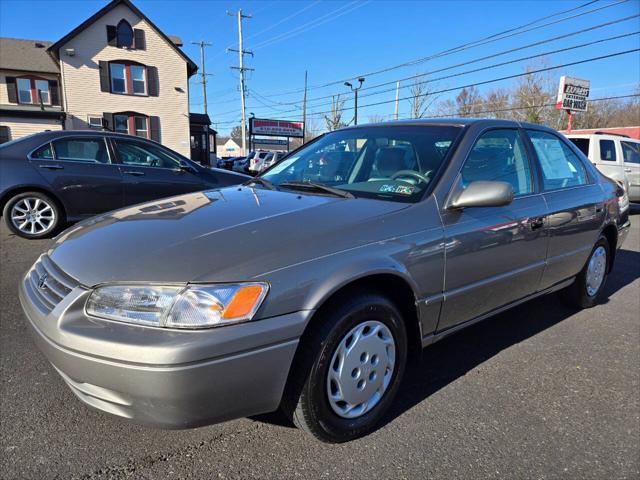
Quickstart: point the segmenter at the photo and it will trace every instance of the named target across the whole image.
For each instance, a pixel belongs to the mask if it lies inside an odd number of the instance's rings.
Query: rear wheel
[[[610,246],[606,236],[601,236],[596,243],[592,250],[588,260],[583,268],[576,278],[575,282],[561,292],[562,298],[568,305],[580,308],[589,308],[595,306],[601,299],[605,287],[609,269],[610,253]]]
[[[34,239],[45,238],[53,234],[61,223],[61,211],[56,202],[48,196],[39,192],[24,192],[16,195],[7,202],[4,209],[3,214],[6,223],[9,229],[17,235],[26,238]]]
[[[374,429],[383,417],[396,395],[405,367],[407,355],[407,341],[404,323],[398,309],[385,297],[375,294],[361,294],[343,302],[324,312],[303,340],[283,403],[284,411],[289,414],[296,425],[322,441],[335,443],[351,440],[365,435]]]

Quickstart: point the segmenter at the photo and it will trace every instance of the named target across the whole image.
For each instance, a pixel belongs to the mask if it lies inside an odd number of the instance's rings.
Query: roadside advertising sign
[[[304,123],[295,121],[250,118],[250,131],[251,135],[273,136],[285,137],[304,138]]]
[[[589,95],[590,87],[590,81],[565,76],[561,76],[556,104],[556,108],[571,111],[587,111],[587,99]]]

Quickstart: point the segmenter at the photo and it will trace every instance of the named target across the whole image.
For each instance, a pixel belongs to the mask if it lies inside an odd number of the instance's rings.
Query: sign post
[[[587,100],[590,90],[590,81],[565,76],[561,76],[560,81],[556,105],[556,109],[566,110],[568,117],[568,132],[570,133],[572,129],[573,119],[574,112],[578,111],[587,112]]]

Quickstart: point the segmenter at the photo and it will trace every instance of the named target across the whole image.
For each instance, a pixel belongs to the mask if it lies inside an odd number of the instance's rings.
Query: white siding
[[[10,131],[10,139],[13,140],[28,135],[41,132],[47,130],[61,130],[62,128],[60,119],[46,119],[28,118],[10,117],[0,116],[0,126],[8,126]]]
[[[138,17],[123,4],[106,14],[96,22],[60,48],[60,62],[63,94],[67,116],[66,129],[88,129],[87,120],[88,115],[100,115],[104,112],[134,111],[150,116],[158,116],[160,120],[160,142],[188,157],[190,156],[188,86],[187,65],[184,59],[157,33],[143,20]],[[113,61],[116,60],[129,60],[156,67],[158,71],[159,85],[159,97],[150,97],[112,94],[100,91],[99,61]],[[146,39],[146,50],[127,50],[107,45],[106,25],[116,25],[124,17],[133,27],[144,30]],[[75,49],[75,56],[69,56],[65,54],[65,49]]]

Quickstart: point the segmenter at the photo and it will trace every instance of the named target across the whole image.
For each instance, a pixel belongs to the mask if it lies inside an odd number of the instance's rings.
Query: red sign
[[[281,120],[275,120],[251,118],[250,121],[250,131],[251,135],[273,136],[288,137],[296,137],[300,138],[304,137],[304,123],[300,122]]]

